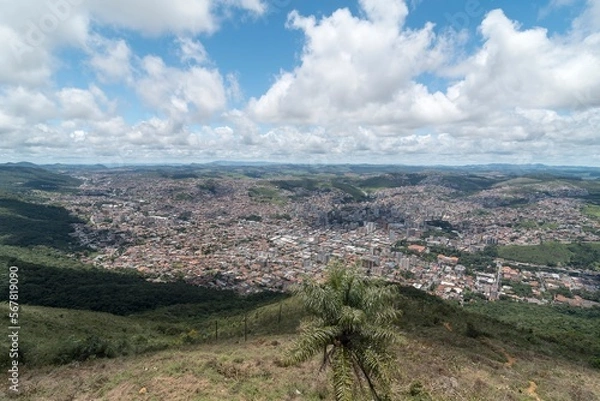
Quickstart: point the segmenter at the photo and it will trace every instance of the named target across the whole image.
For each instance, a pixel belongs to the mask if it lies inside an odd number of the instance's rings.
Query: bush
[[[66,364],[75,361],[84,361],[89,359],[104,358],[114,358],[120,354],[124,354],[128,344],[124,340],[116,347],[111,344],[108,340],[99,337],[95,335],[91,335],[82,340],[80,339],[70,338],[57,353],[52,362],[55,364]]]

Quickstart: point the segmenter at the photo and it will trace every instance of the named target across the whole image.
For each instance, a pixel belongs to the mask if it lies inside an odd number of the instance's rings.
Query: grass
[[[82,222],[73,216],[65,209],[61,207],[37,204],[20,199],[0,196],[0,245],[38,246],[44,245],[67,251],[72,247],[70,243],[72,239],[69,235],[73,230],[71,224]]]
[[[512,245],[498,247],[498,256],[505,259],[519,262],[546,265],[563,265],[568,263],[571,257],[571,253],[566,244],[550,242],[537,245],[530,245],[526,246]]]
[[[600,359],[600,308],[590,309],[575,308],[564,306],[543,306],[517,303],[509,301],[501,301],[499,302],[478,302],[467,305],[467,310],[488,316],[492,316],[499,321],[507,323],[531,338],[537,338],[547,340],[553,344],[558,345],[557,352],[563,352],[560,350],[569,350],[582,355],[588,355],[588,359],[593,362]]]
[[[338,180],[332,180],[331,186],[338,189],[345,193],[352,201],[357,202],[362,202],[368,200],[368,195],[362,190],[352,185],[342,182]]]
[[[4,164],[0,166],[0,190],[11,192],[27,192],[32,190],[55,191],[67,191],[81,184],[81,181],[68,175],[55,173],[32,165],[28,166],[10,165]]]
[[[318,357],[303,365],[284,368],[278,361],[294,339],[288,335],[272,335],[252,339],[246,342],[237,340],[190,346],[143,355],[109,360],[97,360],[51,368],[25,369],[21,377],[22,389],[21,400],[56,401],[76,399],[113,400],[268,400],[332,400],[326,372],[319,372],[320,362]],[[544,400],[591,400],[600,398],[600,385],[597,372],[573,363],[549,359],[542,356],[516,352],[493,339],[471,339],[469,351],[452,344],[441,345],[417,336],[408,336],[406,342],[395,350],[399,363],[394,382],[394,399],[399,400],[535,400],[526,393],[534,382],[535,394]],[[440,325],[440,330],[453,334]]]
[[[170,305],[124,316],[93,312],[24,305],[20,315],[24,364],[21,379],[23,400],[66,400],[70,399],[129,400],[308,400],[331,399],[326,373],[319,374],[319,358],[298,367],[284,368],[278,362],[293,340],[303,313],[298,304],[290,298],[268,302],[247,310],[214,308],[212,313],[207,312],[205,304]],[[574,317],[565,310],[563,320],[549,309],[519,304],[477,304],[464,309],[409,287],[400,289],[398,307],[404,312],[398,328],[407,340],[395,350],[399,361],[394,390],[397,400],[493,400],[502,399],[527,400],[526,391],[534,381],[536,394],[543,400],[591,400],[600,396],[598,372],[585,363],[597,346],[592,343],[600,331],[600,319],[590,311]],[[6,321],[6,304],[1,304],[0,313]],[[554,334],[544,332],[543,327],[552,327]]]
[[[553,266],[572,266],[577,268],[588,269],[592,270],[597,269],[600,259],[600,243],[575,243],[567,244],[555,242],[547,242],[537,245],[516,245],[502,246],[497,248],[499,257],[512,261],[542,265]]]
[[[599,219],[600,219],[600,205],[588,204],[583,207],[582,212],[585,215],[592,218]]]
[[[280,194],[276,188],[267,186],[256,186],[248,189],[248,196],[252,199],[259,202],[278,204],[284,204],[285,200]]]
[[[22,328],[20,335],[20,361],[30,368],[51,365],[58,365],[90,359],[121,357],[127,355],[135,355],[168,348],[175,349],[191,344],[207,343],[231,339],[242,340],[246,330],[246,336],[254,337],[277,333],[293,333],[298,325],[301,312],[296,305],[289,300],[254,308],[251,312],[233,312],[229,315],[215,308],[215,313],[207,314],[205,305],[180,305],[161,308],[148,312],[123,316],[108,313],[25,305],[20,305],[19,318]],[[0,364],[5,367],[8,363],[8,343],[4,342],[1,347]],[[7,303],[0,303],[0,310],[5,326],[9,327]],[[285,319],[279,319],[280,309],[285,313]]]

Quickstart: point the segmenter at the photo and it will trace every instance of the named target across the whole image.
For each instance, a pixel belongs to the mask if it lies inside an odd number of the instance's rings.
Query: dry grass
[[[319,360],[287,369],[277,362],[293,337],[287,336],[273,336],[250,340],[246,343],[228,342],[202,345],[173,351],[163,351],[147,355],[108,360],[100,360],[58,367],[47,367],[23,372],[21,379],[23,388],[19,400],[44,401],[138,400],[142,401],[177,400],[312,400],[331,399],[326,374],[319,374]],[[478,351],[470,353],[456,347],[410,339],[398,351],[398,369],[395,395],[398,400],[528,400],[585,401],[600,400],[600,374],[596,371],[567,362],[526,354],[513,355],[513,351],[486,339],[477,342]]]

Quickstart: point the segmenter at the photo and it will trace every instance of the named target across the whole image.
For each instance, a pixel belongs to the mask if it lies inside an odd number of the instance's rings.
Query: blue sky
[[[0,161],[91,163],[120,163],[201,162],[224,159],[336,163],[470,164],[495,162],[600,165],[600,3],[596,0],[503,1],[499,0],[372,0],[319,2],[310,0],[179,0],[171,1],[113,0],[1,0],[0,40],[8,45],[0,49]]]

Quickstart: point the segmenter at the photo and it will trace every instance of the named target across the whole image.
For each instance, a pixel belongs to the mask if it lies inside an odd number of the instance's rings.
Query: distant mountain
[[[48,170],[31,163],[12,163],[0,164],[0,190],[15,192],[20,192],[34,189],[46,191],[60,191],[80,185],[81,181],[68,175],[54,172]]]
[[[11,162],[7,162],[9,163],[1,164],[0,163],[0,167],[4,166],[13,167],[39,167],[35,164],[30,162],[17,162],[15,163]]]

